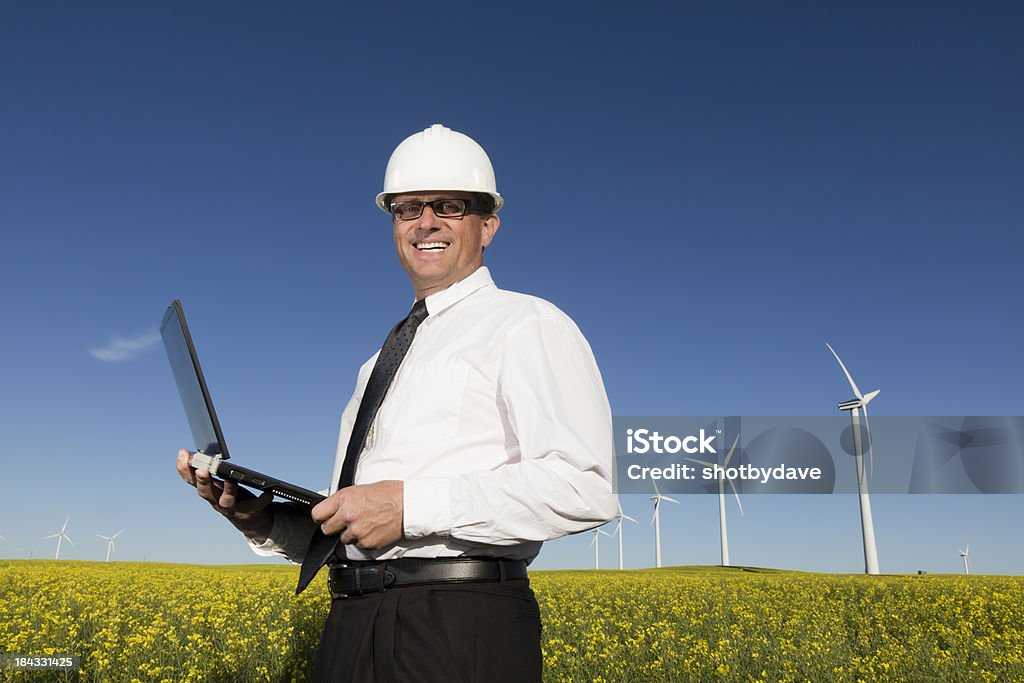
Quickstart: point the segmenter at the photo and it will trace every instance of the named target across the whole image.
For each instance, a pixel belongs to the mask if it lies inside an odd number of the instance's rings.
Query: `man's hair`
[[[477,205],[481,207],[481,211],[486,215],[494,213],[495,201],[491,195],[484,193],[473,193]]]

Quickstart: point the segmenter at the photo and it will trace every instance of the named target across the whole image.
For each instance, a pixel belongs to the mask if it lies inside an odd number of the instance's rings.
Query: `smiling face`
[[[420,217],[408,220],[393,219],[394,238],[399,261],[411,280],[418,300],[445,288],[466,277],[483,265],[483,248],[489,245],[501,222],[495,214],[468,213],[459,218],[438,218],[430,206],[425,206]],[[445,198],[473,199],[472,193],[453,191],[430,191],[395,195],[390,201],[396,203],[415,201],[425,202]]]

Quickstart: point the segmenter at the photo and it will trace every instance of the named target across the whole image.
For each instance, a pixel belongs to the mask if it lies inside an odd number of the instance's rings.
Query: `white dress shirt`
[[[385,559],[469,555],[532,560],[540,550],[541,542],[591,528],[612,519],[618,509],[612,489],[613,449],[611,414],[603,383],[590,347],[572,320],[551,304],[539,298],[498,289],[484,266],[467,278],[426,298],[428,317],[422,322],[370,429],[354,475],[356,485],[392,479],[404,481],[404,538],[389,548],[367,551],[347,546],[349,559]],[[253,548],[260,555],[280,554],[300,562],[315,524],[305,510],[278,504],[270,540]],[[359,371],[355,392],[343,413],[330,493],[335,492],[358,408],[376,359],[376,354]]]

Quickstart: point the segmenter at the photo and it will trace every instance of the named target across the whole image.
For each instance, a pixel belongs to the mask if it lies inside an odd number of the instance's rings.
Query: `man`
[[[488,156],[471,138],[437,124],[402,141],[390,159],[377,205],[391,215],[397,257],[410,279],[417,302],[409,316],[395,327],[381,351],[361,367],[353,396],[343,414],[330,496],[310,512],[289,504],[271,503],[267,494],[257,498],[229,482],[223,485],[188,467],[186,450],[179,453],[178,473],[246,536],[258,554],[279,554],[304,564],[300,590],[328,555],[332,607],[320,643],[315,674],[318,680],[401,681],[536,681],[541,675],[539,611],[525,571],[544,541],[597,526],[613,517],[611,415],[601,378],[589,347],[574,323],[554,306],[538,298],[497,289],[482,255],[498,231],[502,204]]]

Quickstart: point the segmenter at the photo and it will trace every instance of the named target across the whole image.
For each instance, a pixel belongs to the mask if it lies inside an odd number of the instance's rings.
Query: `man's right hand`
[[[270,535],[273,525],[273,511],[270,506],[273,496],[273,492],[267,491],[258,497],[233,481],[217,481],[208,472],[191,467],[189,463],[191,454],[186,448],[178,451],[176,469],[184,481],[196,488],[197,493],[254,543],[264,543]]]

